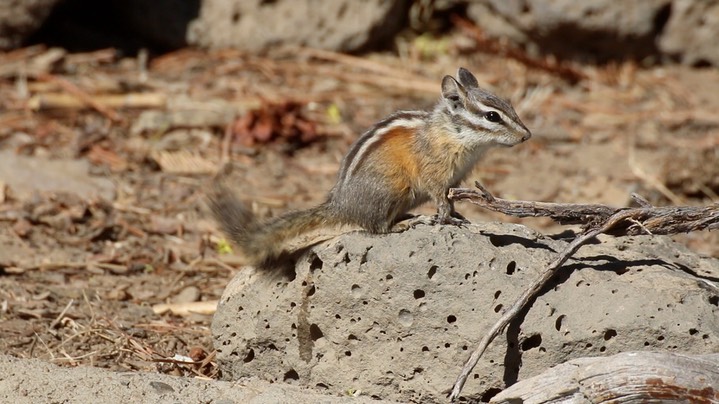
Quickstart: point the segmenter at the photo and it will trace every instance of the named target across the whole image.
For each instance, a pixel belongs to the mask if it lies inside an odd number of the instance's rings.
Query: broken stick
[[[614,208],[603,205],[566,204],[522,201],[512,201],[496,198],[479,183],[474,182],[479,191],[468,189],[451,189],[448,196],[452,200],[466,200],[490,210],[518,217],[549,217],[561,224],[583,224],[584,231],[570,243],[527,289],[490,329],[466,361],[449,395],[450,401],[454,401],[458,398],[467,379],[488,346],[557,272],[560,267],[583,245],[600,234],[619,236],[646,234],[661,234],[665,235],[702,230],[719,230],[719,204],[703,207],[680,206],[674,207],[653,207],[645,200],[637,195],[632,197],[642,206],[635,208]]]

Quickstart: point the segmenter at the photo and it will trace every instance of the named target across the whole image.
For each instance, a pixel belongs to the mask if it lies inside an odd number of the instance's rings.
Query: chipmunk
[[[342,161],[337,181],[323,204],[306,210],[291,212],[267,221],[258,221],[247,207],[224,185],[217,184],[209,196],[209,205],[216,219],[225,232],[239,247],[253,266],[271,267],[285,251],[285,243],[291,239],[322,227],[346,225],[357,225],[372,233],[388,233],[399,221],[404,220],[410,210],[431,199],[437,206],[437,213],[429,223],[461,225],[468,222],[455,211],[453,204],[448,198],[448,190],[461,182],[488,149],[495,146],[511,147],[529,139],[531,134],[509,103],[480,88],[474,75],[464,68],[459,68],[456,79],[448,75],[443,78],[441,86],[441,98],[432,111],[400,111],[389,116],[364,133],[351,147]],[[411,219],[410,226],[429,221],[421,219]]]

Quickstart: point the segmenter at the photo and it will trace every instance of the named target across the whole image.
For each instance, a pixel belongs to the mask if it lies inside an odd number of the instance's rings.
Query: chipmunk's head
[[[460,139],[470,145],[493,145],[513,146],[531,138],[531,133],[517,115],[512,106],[508,102],[485,90],[479,88],[477,78],[465,68],[459,68],[456,79],[450,76],[445,76],[442,82],[442,108],[448,115]]]

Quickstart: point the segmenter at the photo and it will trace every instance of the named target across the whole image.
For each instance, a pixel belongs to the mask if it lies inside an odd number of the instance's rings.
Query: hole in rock
[[[314,255],[310,264],[310,270],[313,272],[317,270],[322,269],[323,265],[323,261],[316,255]]]
[[[345,351],[345,356],[349,356],[348,357],[352,355],[351,351],[347,350],[349,351]]]
[[[349,341],[350,340],[357,340],[357,341],[359,340],[358,337],[353,334],[351,334],[347,337]]]
[[[420,299],[425,297],[425,293],[423,290],[419,289],[418,289],[413,292],[414,299]]]
[[[698,332],[698,330],[694,328],[692,328],[689,330],[689,334],[692,335],[696,335]]]
[[[715,295],[708,298],[709,303],[715,306],[719,306],[719,296]]]
[[[604,340],[607,341],[616,336],[617,336],[617,331],[613,329],[609,329],[605,331],[604,336]]]
[[[516,270],[516,262],[514,261],[510,261],[506,268],[506,271],[507,275],[513,275]]]
[[[488,402],[495,396],[501,392],[502,390],[498,388],[488,388],[481,396],[480,402]],[[478,378],[478,374],[475,374],[474,377],[475,379]]]
[[[456,316],[452,315],[449,315],[447,318],[447,322],[451,324],[452,323],[456,322],[457,320]]]
[[[316,290],[314,285],[312,285],[309,289],[306,294],[307,297],[313,296]]]
[[[428,271],[427,275],[429,279],[432,279],[436,273],[438,268],[437,266],[433,265]]]
[[[522,351],[527,351],[531,349],[536,348],[540,346],[542,342],[541,334],[535,334],[531,336],[522,341],[521,346]]]
[[[399,323],[406,327],[410,327],[413,323],[414,319],[412,314],[409,310],[405,309],[401,309],[399,313],[398,318]]]
[[[489,235],[489,240],[492,245],[496,247],[502,247],[510,245],[513,243],[513,237],[508,235]]]
[[[318,339],[323,337],[323,333],[319,327],[318,325],[314,323],[310,325],[310,336],[313,341],[317,341]]]
[[[245,363],[250,363],[253,359],[254,361],[255,353],[253,349],[249,349],[246,355],[243,359],[244,364]]]
[[[291,380],[299,380],[299,376],[297,372],[293,369],[291,369],[285,373],[283,379],[285,382]]]
[[[497,299],[501,294],[502,293],[501,290],[499,290],[494,293],[494,298]]]
[[[502,310],[503,306],[502,304],[497,304],[499,305],[495,306],[494,310],[497,314],[498,313]]]
[[[565,315],[561,315],[559,316],[558,316],[555,322],[555,329],[558,331],[560,331],[562,326],[563,320],[564,320],[566,316]]]
[[[429,350],[430,349],[426,346],[423,346],[421,349],[422,352],[428,352]]]

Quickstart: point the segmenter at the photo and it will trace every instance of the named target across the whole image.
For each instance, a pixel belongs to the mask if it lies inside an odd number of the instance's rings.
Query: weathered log
[[[575,359],[554,367],[539,375],[519,382],[501,392],[492,399],[490,403],[517,403],[530,404],[553,403],[625,403],[668,402],[715,403],[719,402],[719,354],[696,355],[662,352],[626,352],[612,356]]]

